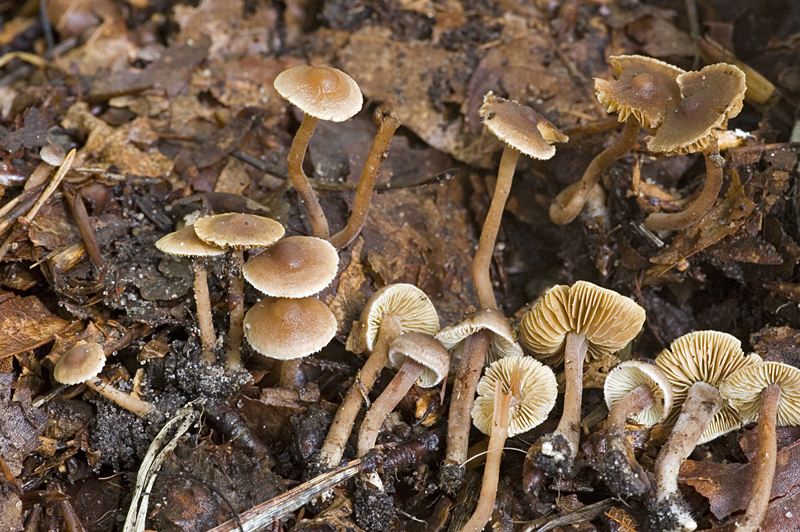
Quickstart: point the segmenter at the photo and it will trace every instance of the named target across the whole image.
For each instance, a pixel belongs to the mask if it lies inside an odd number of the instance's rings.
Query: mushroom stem
[[[389,346],[402,332],[402,325],[399,319],[391,314],[386,314],[382,319],[375,345],[372,352],[356,377],[356,381],[350,388],[336,413],[333,421],[319,455],[319,465],[325,469],[331,469],[338,466],[343,454],[345,446],[363,402],[371,390],[378,376],[388,360]]]
[[[216,359],[213,349],[216,344],[216,337],[213,324],[213,319],[207,280],[207,273],[205,263],[201,257],[192,261],[192,267],[194,274],[194,288],[197,311],[199,329],[202,349],[201,360],[204,364],[213,365]]]
[[[279,388],[294,389],[298,387],[298,377],[299,375],[302,358],[303,357],[285,360],[281,360],[279,363],[280,367]]]
[[[287,159],[288,171],[289,176],[306,210],[315,237],[325,239],[330,237],[327,219],[320,205],[317,197],[307,177],[302,168],[304,157],[311,137],[317,124],[318,119],[306,113],[300,126],[294,137]]]
[[[504,393],[502,381],[498,380],[495,385],[495,396],[492,421],[492,427],[480,495],[475,511],[469,520],[464,526],[461,532],[480,532],[490,520],[495,503],[499,478],[499,472],[503,448],[508,435],[512,402],[514,396],[514,392]]]
[[[90,379],[85,382],[87,387],[127,410],[142,418],[146,418],[154,409],[152,404],[120,391],[112,386],[107,385],[101,378]]]
[[[557,195],[550,207],[549,215],[552,222],[561,225],[571,222],[580,212],[590,192],[608,166],[631,150],[637,140],[640,125],[637,119],[631,116],[626,122],[621,135],[619,139],[600,153],[592,160],[582,176],[581,180],[569,186]]]
[[[388,154],[387,150],[396,130],[400,127],[401,123],[393,112],[385,113],[380,111],[380,124],[366,160],[358,185],[352,212],[348,220],[346,227],[334,235],[330,237],[329,242],[338,250],[347,246],[360,232],[366,219],[369,209],[374,186],[381,163]]]
[[[421,375],[426,366],[410,358],[406,358],[396,375],[380,395],[372,404],[364,418],[358,435],[357,456],[361,457],[374,447],[381,426],[384,420],[404,397]]]
[[[689,227],[702,219],[713,207],[719,194],[723,180],[723,169],[714,162],[711,157],[712,153],[719,155],[718,143],[715,138],[704,152],[706,167],[706,175],[705,184],[700,194],[681,211],[676,213],[652,213],[645,220],[644,225],[652,231],[663,231],[683,229]]]
[[[242,370],[241,351],[243,336],[244,306],[244,282],[242,272],[242,268],[244,264],[243,250],[232,250],[230,261],[229,284],[229,297],[228,301],[229,313],[229,333],[226,366],[232,370]]]
[[[650,387],[646,384],[642,384],[631,391],[612,408],[608,415],[607,432],[607,438],[624,437],[625,427],[626,420],[635,416],[645,410],[651,407],[655,404],[655,397]]]
[[[471,416],[474,400],[485,358],[488,351],[493,333],[488,329],[482,329],[472,334],[466,339],[452,389],[447,431],[447,453],[442,469],[441,477],[443,488],[450,492],[457,492],[460,483],[459,479],[463,480],[463,464],[467,461],[469,442],[469,433],[472,422]]]
[[[761,404],[758,417],[758,447],[755,476],[751,490],[751,497],[745,515],[738,523],[735,532],[757,532],[764,518],[770,498],[777,460],[776,423],[777,412],[781,396],[781,386],[777,384],[770,384],[761,393]]]
[[[499,166],[494,194],[482,230],[477,251],[473,259],[472,268],[473,280],[481,309],[497,309],[497,305],[490,276],[491,261],[498,231],[502,220],[502,216],[512,183],[513,177],[520,151],[507,145],[503,152]]]

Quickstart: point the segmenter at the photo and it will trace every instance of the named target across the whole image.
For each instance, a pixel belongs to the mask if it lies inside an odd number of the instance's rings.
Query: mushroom
[[[534,465],[550,476],[560,476],[568,474],[578,450],[583,383],[583,365],[588,352],[589,358],[619,351],[639,333],[645,320],[645,310],[632,300],[615,292],[584,281],[580,281],[571,286],[555,286],[543,295],[522,319],[519,329],[520,339],[525,347],[534,354],[543,355],[548,363],[559,364],[563,353],[566,382],[562,417],[555,432],[536,443],[529,449],[525,465],[528,470]]]
[[[680,337],[656,357],[656,365],[668,376],[673,387],[673,413],[666,422],[670,425],[677,414],[677,419],[668,439],[659,452],[654,469],[656,484],[656,498],[651,503],[650,517],[655,530],[672,531],[690,531],[696,529],[696,525],[678,490],[677,479],[680,466],[696,446],[740,427],[743,422],[738,413],[720,395],[718,388],[726,378],[739,369],[761,362],[757,355],[744,356],[739,340],[728,334],[715,331],[698,331]]]
[[[681,211],[676,213],[652,213],[645,220],[645,226],[652,231],[684,229],[699,221],[713,206],[721,188],[723,177],[722,166],[714,160],[719,158],[717,136],[720,131],[727,129],[727,120],[738,115],[742,108],[746,86],[744,73],[733,65],[720,63],[704,67],[702,70],[683,73],[677,79],[683,97],[673,111],[666,116],[662,124],[648,141],[648,151],[672,155],[692,153],[702,150],[706,163],[706,181],[702,192]]]
[[[298,66],[287,70],[279,74],[274,81],[274,87],[281,96],[304,112],[304,118],[295,136],[287,159],[289,176],[308,214],[314,236],[327,240],[330,236],[327,219],[309,182],[302,168],[304,156],[309,142],[319,119],[337,122],[345,121],[360,111],[363,101],[361,93],[355,81],[345,73],[335,68],[311,66]]]
[[[345,446],[363,402],[389,358],[389,344],[404,332],[418,332],[432,335],[439,330],[439,321],[435,308],[426,295],[418,288],[409,284],[399,283],[385,286],[373,294],[362,310],[360,321],[354,324],[347,346],[348,350],[359,353],[365,350],[370,351],[370,355],[356,376],[356,380],[347,393],[338,409],[320,452],[318,461],[313,467],[328,470],[338,466],[343,454]]]
[[[169,234],[158,240],[154,245],[161,251],[170,255],[185,257],[193,257],[191,264],[194,275],[194,289],[202,351],[201,358],[202,362],[209,365],[214,363],[216,358],[213,349],[216,344],[216,335],[214,329],[207,278],[207,271],[204,257],[218,256],[225,254],[225,250],[217,246],[205,243],[196,236],[194,225],[187,225],[182,229]]]
[[[390,363],[399,369],[396,375],[370,407],[365,416],[358,435],[357,454],[360,458],[374,447],[380,427],[386,418],[416,382],[420,387],[429,388],[435,386],[448,376],[450,355],[446,348],[431,335],[417,332],[405,332],[390,343],[388,356]]]
[[[296,386],[300,359],[317,352],[327,345],[336,334],[338,323],[332,311],[320,300],[310,297],[292,299],[280,298],[265,298],[253,306],[244,317],[244,328],[246,339],[255,350],[265,356],[282,361],[297,360],[298,364],[281,364],[280,387],[292,388]]]
[[[29,190],[45,183],[51,172],[54,168],[60,166],[64,161],[66,156],[62,147],[57,144],[49,144],[41,148],[39,155],[41,159],[40,163],[33,172],[24,185],[24,190]]]
[[[99,344],[92,342],[85,342],[77,345],[59,358],[55,365],[53,375],[55,380],[61,384],[70,385],[81,383],[85,383],[87,387],[123,408],[142,418],[147,418],[154,410],[153,405],[134,396],[122,392],[113,387],[108,385],[100,378],[96,378],[104,367],[106,359],[103,349]]]
[[[581,180],[565,188],[554,200],[549,210],[550,220],[559,225],[568,224],[579,214],[591,191],[606,168],[629,151],[636,141],[640,127],[651,129],[658,128],[670,109],[680,100],[680,88],[675,80],[684,70],[652,58],[636,55],[611,56],[610,60],[616,80],[595,79],[595,89],[599,101],[606,106],[609,113],[619,112],[619,121],[625,124],[620,138],[594,158],[586,169]]]
[[[285,231],[279,222],[265,217],[241,213],[225,213],[199,218],[194,225],[196,234],[202,241],[230,251],[230,259],[228,301],[230,322],[226,364],[228,368],[238,370],[242,368],[241,355],[244,309],[244,284],[242,272],[244,260],[244,250],[269,246],[281,238]]]
[[[480,532],[488,522],[493,511],[497,490],[502,453],[506,439],[530,430],[544,421],[555,404],[557,393],[557,383],[552,370],[531,357],[510,357],[497,360],[488,367],[478,386],[478,397],[474,403],[472,415],[475,426],[482,432],[490,436],[480,496],[474,513],[462,529],[463,532]]]
[[[506,319],[498,310],[487,309],[476,312],[459,323],[446,327],[437,333],[436,337],[452,354],[453,358],[461,360],[454,380],[448,417],[447,436],[447,454],[440,470],[440,484],[445,491],[454,495],[463,483],[465,475],[464,464],[467,459],[471,421],[471,414],[476,391],[485,359],[490,363],[504,357],[518,357],[524,354],[516,341]]]
[[[606,450],[600,466],[599,476],[614,494],[622,498],[642,497],[650,492],[650,484],[647,474],[636,461],[625,434],[625,423],[629,419],[648,428],[665,420],[672,407],[672,386],[666,374],[652,363],[641,361],[625,361],[611,371],[606,378],[604,386],[605,401],[610,411],[606,426]]]
[[[742,368],[728,376],[720,386],[720,393],[745,420],[751,421],[758,420],[758,450],[750,499],[744,517],[737,519],[736,532],[757,532],[763,520],[769,503],[777,461],[777,445],[775,432],[776,426],[791,426],[800,424],[800,369],[783,363],[775,362],[766,362]]]

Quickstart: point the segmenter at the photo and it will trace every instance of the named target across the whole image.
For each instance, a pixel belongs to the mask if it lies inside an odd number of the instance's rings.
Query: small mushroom
[[[648,428],[665,420],[672,407],[672,386],[666,374],[652,363],[641,361],[626,361],[613,369],[606,378],[604,386],[605,400],[610,412],[606,426],[606,451],[601,462],[599,475],[612,492],[622,498],[636,497],[640,498],[650,492],[650,483],[647,474],[636,461],[625,434],[625,423],[629,419]]]
[[[338,466],[343,454],[345,445],[353,428],[354,423],[365,397],[371,390],[379,374],[389,359],[389,345],[404,332],[418,332],[432,335],[439,330],[439,321],[435,308],[423,291],[410,284],[399,283],[385,286],[373,295],[362,310],[360,321],[354,324],[347,346],[348,350],[359,353],[365,350],[370,351],[370,355],[356,377],[356,381],[348,391],[337,411],[319,455],[318,463],[313,466],[324,470],[328,470]]]
[[[683,229],[696,223],[713,207],[722,185],[723,169],[714,160],[719,151],[717,140],[718,133],[727,128],[727,120],[739,114],[742,108],[746,86],[744,73],[733,65],[720,63],[707,66],[699,71],[687,72],[676,77],[683,97],[673,111],[666,116],[662,124],[647,142],[650,152],[677,155],[703,151],[706,163],[706,182],[700,194],[678,213],[652,213],[645,220],[645,226],[652,231]]]
[[[123,408],[142,418],[147,418],[154,410],[153,405],[138,398],[120,391],[113,387],[108,385],[100,378],[96,378],[105,365],[106,359],[103,349],[99,344],[92,342],[86,342],[77,345],[60,357],[54,368],[53,376],[56,381],[62,384],[69,385],[85,383],[87,387]]]
[[[244,282],[242,272],[244,261],[244,250],[269,246],[279,240],[284,234],[285,230],[279,222],[265,217],[240,213],[225,213],[199,218],[194,225],[196,234],[202,241],[230,251],[229,285],[228,294],[229,318],[229,333],[226,364],[228,368],[238,370],[242,369],[241,350],[243,333],[244,303]]]
[[[66,156],[62,147],[57,144],[49,144],[41,148],[39,155],[41,161],[24,185],[24,190],[29,190],[45,183],[51,172],[54,168],[60,166],[64,161]]]
[[[337,122],[346,121],[361,110],[363,99],[357,84],[352,78],[340,70],[328,67],[306,66],[298,66],[287,70],[279,74],[274,81],[274,87],[281,96],[304,112],[304,118],[295,136],[287,159],[289,176],[308,214],[314,236],[327,240],[330,235],[326,217],[302,167],[306,149],[319,119]]]
[[[631,150],[635,143],[640,127],[651,129],[659,127],[670,109],[680,100],[680,88],[675,80],[684,70],[652,58],[636,55],[623,55],[610,58],[616,80],[612,81],[595,79],[595,89],[599,101],[606,106],[609,113],[619,112],[619,121],[625,124],[620,138],[595,157],[586,169],[581,180],[565,188],[555,199],[551,205],[549,213],[551,221],[560,225],[569,223],[579,214],[591,191],[606,168]]]
[[[520,339],[525,347],[533,353],[543,355],[549,363],[559,363],[562,353],[564,358],[566,383],[562,416],[556,431],[531,447],[526,458],[525,468],[527,472],[535,466],[550,476],[562,476],[569,472],[578,450],[583,383],[583,367],[586,356],[592,357],[619,351],[639,333],[645,320],[645,310],[632,300],[615,292],[580,280],[571,287],[557,285],[545,293],[522,319],[519,330]]]
[[[757,532],[764,518],[770,498],[777,461],[777,445],[775,433],[776,426],[791,426],[800,424],[800,369],[786,364],[775,362],[764,362],[739,369],[725,379],[720,387],[720,393],[743,418],[750,421],[758,420],[758,446],[755,473],[751,490],[751,497],[744,516],[737,519],[736,532]]]
[[[196,236],[194,225],[187,225],[182,229],[169,234],[158,240],[155,245],[160,251],[170,255],[185,257],[194,257],[191,263],[194,276],[194,290],[202,350],[201,359],[205,364],[213,364],[216,358],[213,349],[216,344],[216,335],[214,329],[207,278],[207,272],[204,257],[218,256],[225,254],[225,250],[217,246],[205,243]]]
[[[552,370],[531,357],[508,357],[492,362],[478,385],[478,397],[475,401],[472,413],[474,424],[482,432],[490,436],[481,491],[475,511],[463,528],[462,532],[480,532],[490,520],[496,497],[502,453],[506,439],[528,431],[542,423],[555,405],[557,393],[557,383]]]
[[[451,352],[454,359],[460,359],[452,390],[447,431],[447,454],[440,471],[440,484],[445,491],[451,494],[456,494],[463,483],[465,474],[464,465],[467,459],[471,421],[471,414],[482,369],[485,361],[492,362],[504,357],[518,357],[524,354],[516,341],[506,319],[498,310],[488,309],[476,312],[459,323],[447,327],[436,333],[436,338]]]
[[[656,364],[669,378],[673,388],[673,413],[666,422],[670,425],[677,414],[670,436],[659,452],[654,469],[656,484],[656,497],[652,504],[650,518],[656,530],[684,532],[694,530],[697,526],[678,490],[677,478],[680,466],[696,446],[740,427],[743,422],[738,413],[720,396],[718,388],[726,378],[739,369],[761,362],[760,356],[752,355],[745,357],[739,340],[728,334],[715,331],[698,331],[683,336],[675,340],[656,357]]]

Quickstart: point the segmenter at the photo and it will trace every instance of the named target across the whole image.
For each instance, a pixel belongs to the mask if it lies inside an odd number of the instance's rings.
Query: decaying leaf
[[[18,353],[36,348],[52,340],[57,333],[65,328],[70,323],[51,313],[36,296],[27,296],[25,297],[15,297],[0,304],[0,358],[4,358]]]

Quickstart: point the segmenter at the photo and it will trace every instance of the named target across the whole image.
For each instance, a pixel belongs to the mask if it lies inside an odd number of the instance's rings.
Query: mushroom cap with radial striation
[[[466,340],[475,333],[483,329],[488,329],[493,333],[486,358],[488,364],[506,356],[523,356],[522,349],[516,341],[507,320],[502,313],[494,309],[485,309],[474,313],[460,322],[441,329],[435,336],[446,348],[452,352],[454,359],[460,359]]]
[[[631,418],[635,422],[646,427],[651,427],[660,422],[664,421],[671,410],[673,401],[672,385],[665,373],[652,363],[641,361],[626,361],[615,367],[607,376],[604,385],[604,395],[606,404],[609,410],[632,391],[643,384],[649,387],[655,398],[655,404]]]
[[[405,360],[409,358],[423,365],[425,368],[416,383],[419,387],[429,388],[438,384],[449,375],[450,354],[444,346],[431,335],[417,332],[406,332],[397,337],[389,346],[389,362],[394,368],[399,369]]]
[[[166,235],[158,240],[155,245],[158,249],[166,254],[185,257],[205,257],[222,255],[226,253],[225,249],[215,245],[206,243],[197,236],[193,225],[187,225],[182,229]]]
[[[519,370],[519,388],[520,396],[512,404],[508,435],[510,437],[526,432],[542,423],[555,405],[557,394],[557,384],[555,376],[551,369],[530,356],[502,358],[492,363],[486,370],[478,385],[478,396],[475,400],[472,411],[473,424],[482,432],[487,435],[491,434],[496,389],[495,384],[497,380],[502,381],[503,389],[512,391],[512,380],[514,371]]]
[[[491,132],[506,144],[531,157],[542,160],[547,160],[554,156],[556,151],[552,144],[558,142],[567,142],[569,137],[562,133],[551,123],[534,110],[515,101],[496,97],[491,90],[484,97],[483,104],[479,110],[481,120]]]
[[[317,293],[327,287],[336,276],[338,269],[339,256],[334,247],[327,240],[306,236],[292,236],[280,240],[246,262],[243,268],[243,275],[250,284],[267,295],[275,297],[295,298],[306,297]]]
[[[292,299],[265,298],[253,306],[244,317],[245,337],[252,347],[261,354],[274,359],[287,360],[301,358],[319,351],[331,341],[337,330],[337,321],[332,311],[318,299],[308,297]]]
[[[197,236],[204,242],[226,249],[233,249],[237,250],[252,249],[269,246],[279,240],[284,235],[285,229],[280,223],[270,218],[242,213],[225,213],[202,217],[195,222],[194,227]]]
[[[281,96],[310,116],[327,121],[340,122],[347,120],[359,112],[363,103],[363,98],[356,82],[348,75],[340,70],[331,67],[309,66],[298,66],[281,72],[274,81],[274,87]]]
[[[777,426],[791,426],[800,425],[800,369],[783,363],[768,361],[741,368],[728,376],[722,383],[720,387],[720,393],[740,415],[744,421],[755,421],[758,417],[759,409],[761,404],[762,390],[771,384],[779,384],[781,388],[780,400],[776,417]]]
[[[681,98],[680,88],[676,80],[684,71],[670,64],[648,57],[637,55],[611,56],[609,60],[612,65],[616,80],[595,79],[595,89],[598,99],[607,109],[608,113],[619,112],[619,122],[626,122],[631,115],[636,118],[641,126],[647,129],[653,129],[659,126],[669,111],[675,107]]]
[[[656,365],[666,373],[673,387],[673,410],[666,423],[673,425],[692,385],[697,382],[704,382],[718,388],[726,378],[739,369],[762,362],[761,358],[754,354],[745,356],[741,348],[741,341],[729,334],[716,331],[696,331],[680,337],[672,342],[668,349],[663,350],[655,359]],[[743,421],[741,417],[731,406],[727,400],[723,400],[723,405],[704,432],[697,444],[706,443],[721,435],[741,427]]]
[[[85,342],[77,345],[61,356],[55,365],[53,375],[56,381],[62,384],[70,385],[82,383],[97,376],[103,368],[106,362],[106,358],[103,348],[98,344],[94,342]]]

